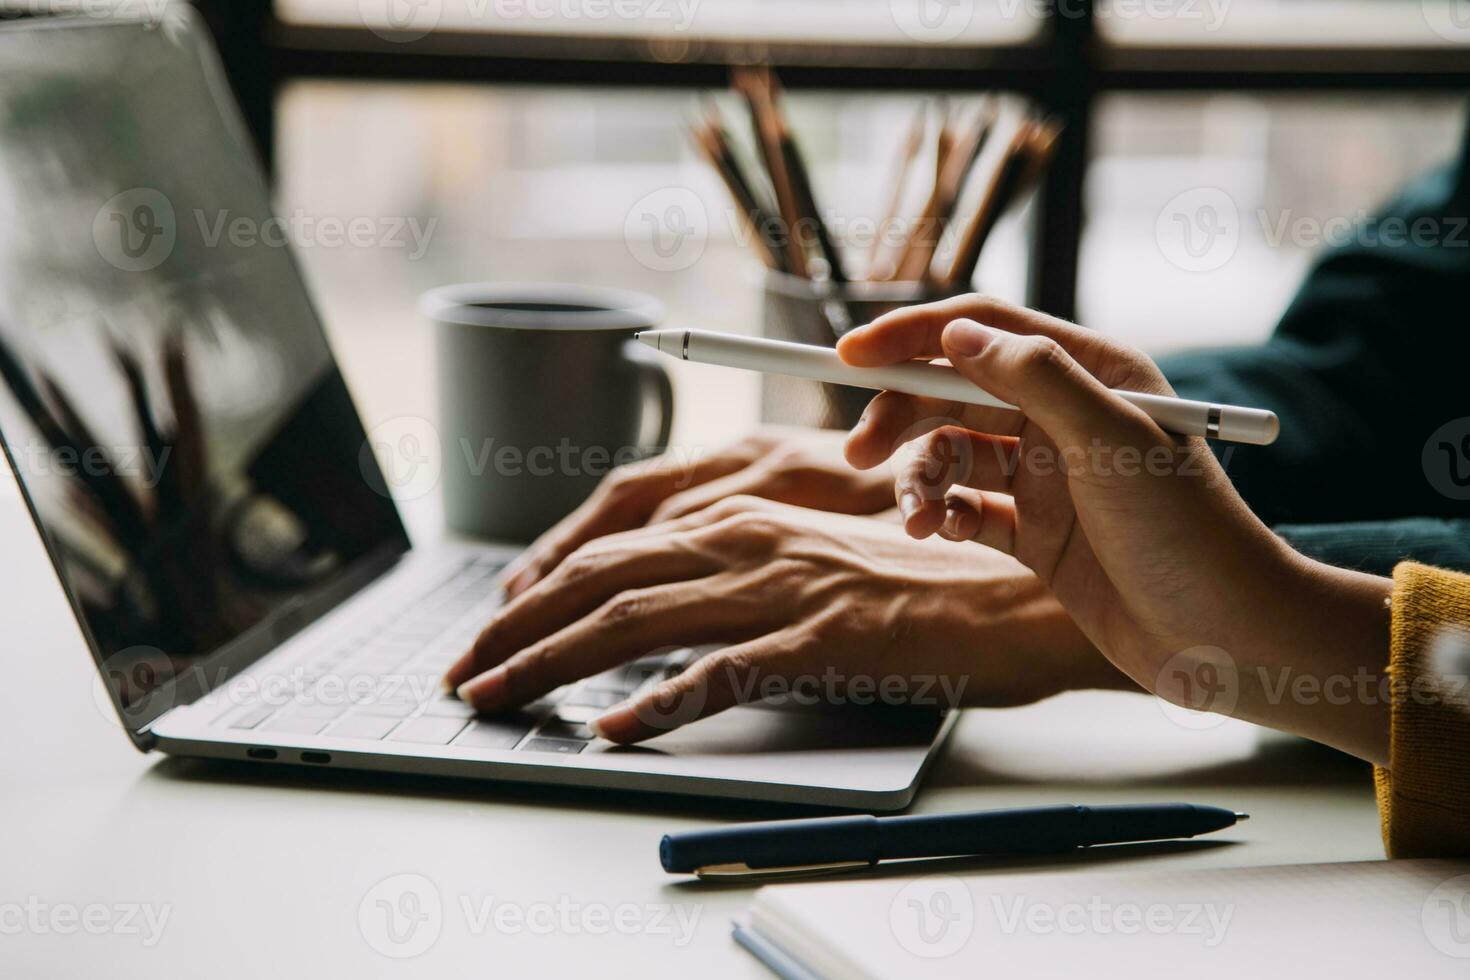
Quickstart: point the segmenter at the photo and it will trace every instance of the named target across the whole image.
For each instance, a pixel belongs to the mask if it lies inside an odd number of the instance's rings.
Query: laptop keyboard
[[[713,646],[666,649],[560,689],[510,714],[481,716],[440,686],[444,671],[468,648],[499,602],[499,590],[491,584],[504,563],[481,557],[458,565],[432,589],[374,619],[367,627],[354,629],[347,640],[328,645],[282,678],[250,678],[260,683],[233,689],[230,708],[214,721],[223,728],[284,735],[320,735],[354,740],[564,754],[578,754],[596,739],[586,722],[644,687],[674,675]]]

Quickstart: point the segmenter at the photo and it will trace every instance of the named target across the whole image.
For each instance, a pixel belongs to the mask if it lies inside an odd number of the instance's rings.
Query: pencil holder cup
[[[769,338],[830,347],[847,331],[894,309],[945,298],[957,292],[929,282],[865,282],[843,283],[820,282],[770,270],[765,277],[763,332]],[[766,374],[762,380],[761,411],[764,422],[829,428],[848,428],[854,425],[875,393],[867,390],[777,375]]]

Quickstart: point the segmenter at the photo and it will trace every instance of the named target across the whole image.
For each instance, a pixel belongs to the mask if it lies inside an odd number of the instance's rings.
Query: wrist
[[[1388,679],[1391,580],[1324,564],[1289,550],[1282,577],[1271,586],[1278,598],[1257,617],[1264,628],[1259,643],[1246,647],[1237,668],[1240,698],[1233,714],[1261,724],[1308,737],[1383,766],[1388,760],[1390,701]]]

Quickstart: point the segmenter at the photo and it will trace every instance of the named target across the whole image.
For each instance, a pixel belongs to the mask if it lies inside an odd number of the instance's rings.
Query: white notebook
[[[757,892],[748,922],[736,926],[736,939],[787,980],[857,980],[861,978],[924,978],[964,980],[1098,977],[1257,980],[1324,977],[1411,980],[1440,977],[1470,978],[1470,863],[1443,861],[1383,861],[1205,871],[1113,874],[966,875],[768,886]]]

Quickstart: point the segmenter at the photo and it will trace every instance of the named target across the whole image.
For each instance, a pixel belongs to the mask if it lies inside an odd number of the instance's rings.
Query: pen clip
[[[834,871],[845,871],[872,867],[874,862],[862,861],[842,861],[820,864],[796,865],[762,868],[752,868],[743,862],[708,865],[695,869],[695,875],[702,879],[723,880],[751,879],[825,874]]]

